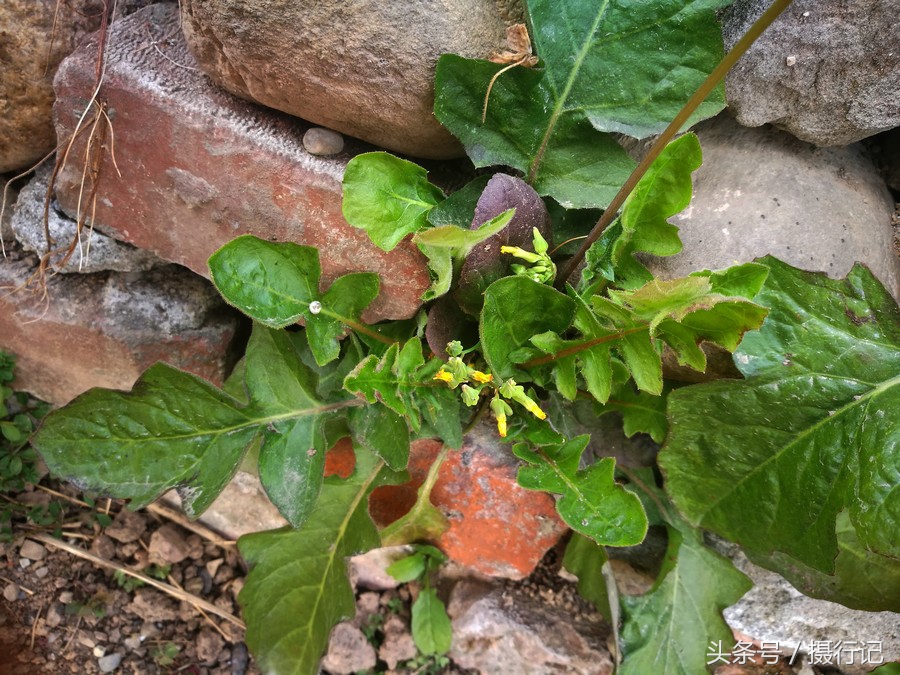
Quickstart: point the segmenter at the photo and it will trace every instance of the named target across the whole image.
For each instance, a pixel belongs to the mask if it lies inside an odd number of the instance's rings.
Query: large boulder
[[[823,146],[847,144],[900,125],[900,25],[897,2],[890,0],[795,0],[739,61],[726,78],[727,99],[739,122],[752,127],[772,122],[803,140]],[[770,0],[738,0],[724,15],[723,31],[727,47],[731,47],[770,4]]]
[[[103,4],[102,0],[4,0],[0,5],[0,173],[28,167],[50,151],[57,144],[50,110],[54,97],[52,82],[57,65],[87,34],[97,29]]]
[[[256,0],[182,0],[183,28],[191,49],[205,72],[219,85],[237,95],[398,152],[426,158],[461,157],[463,149],[433,116],[433,81],[436,59],[445,52],[480,59],[505,46],[505,16],[510,19],[510,0],[469,0],[412,2],[383,0],[260,3]]]

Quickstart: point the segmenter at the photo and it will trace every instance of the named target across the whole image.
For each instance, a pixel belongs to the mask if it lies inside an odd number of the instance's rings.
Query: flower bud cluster
[[[477,404],[483,391],[493,392],[490,407],[497,422],[499,435],[506,438],[508,416],[513,414],[513,409],[507,401],[512,401],[519,404],[539,419],[544,420],[546,415],[536,402],[527,395],[523,386],[517,384],[514,379],[509,379],[498,385],[491,374],[480,371],[464,363],[461,356],[462,350],[461,344],[455,341],[448,345],[447,351],[450,356],[447,363],[432,378],[444,382],[452,389],[460,387],[462,400],[466,405],[471,407]]]
[[[542,236],[537,228],[533,228],[533,244],[534,252],[530,252],[515,246],[501,246],[501,253],[512,255],[526,262],[530,265],[513,264],[510,266],[515,275],[526,276],[539,283],[549,284],[554,281],[556,274],[556,267],[548,254],[548,243]]]

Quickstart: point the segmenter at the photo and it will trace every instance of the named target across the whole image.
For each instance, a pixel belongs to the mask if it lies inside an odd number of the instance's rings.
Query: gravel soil
[[[246,574],[233,542],[223,542],[210,532],[192,532],[169,519],[164,512],[130,512],[118,503],[100,499],[91,508],[73,489],[54,485],[62,497],[35,488],[5,498],[44,512],[54,503],[61,509],[51,526],[39,527],[23,518],[14,520],[11,541],[0,543],[0,673],[15,675],[78,673],[232,673],[236,675],[259,673],[248,654],[236,599]],[[61,540],[121,568],[137,570],[186,594],[211,604],[219,613],[203,610],[116,570],[57,547],[45,538],[54,531],[65,533]]]

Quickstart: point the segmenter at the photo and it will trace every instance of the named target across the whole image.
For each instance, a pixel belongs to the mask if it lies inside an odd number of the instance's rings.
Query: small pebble
[[[45,565],[34,571],[35,575],[39,578],[45,578],[49,572],[49,568]]]
[[[3,597],[9,602],[14,602],[18,599],[19,593],[19,587],[14,583],[8,583],[4,589],[3,593]]]
[[[106,651],[105,647],[97,645],[93,649],[93,656],[99,659],[100,658],[106,655]]]
[[[35,561],[42,560],[46,555],[47,551],[45,547],[27,538],[22,545],[19,552],[20,556]]]
[[[245,643],[239,642],[232,647],[231,671],[231,675],[244,675],[249,665],[249,653]]]
[[[311,154],[319,156],[326,156],[338,154],[343,150],[344,142],[342,135],[334,131],[325,128],[313,127],[306,132],[303,137],[303,144],[305,149]]]
[[[119,666],[122,660],[122,655],[117,653],[113,653],[103,657],[98,660],[98,665],[101,672],[107,673],[115,671]]]
[[[130,650],[136,650],[141,646],[142,642],[140,635],[132,635],[124,640],[123,645]]]

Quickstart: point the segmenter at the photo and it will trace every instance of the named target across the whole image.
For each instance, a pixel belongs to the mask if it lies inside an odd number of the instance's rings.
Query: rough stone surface
[[[197,637],[197,654],[202,663],[212,664],[216,663],[219,654],[225,644],[224,640],[218,633],[211,629],[203,629]]]
[[[694,196],[689,207],[670,221],[679,227],[685,250],[676,256],[649,259],[650,270],[662,278],[679,277],[700,269],[717,269],[771,254],[801,269],[826,272],[831,278],[845,277],[856,260],[865,263],[896,297],[900,297],[900,269],[893,253],[891,222],[894,205],[881,179],[859,146],[836,148],[817,148],[770,127],[754,129],[741,127],[726,115],[699,125],[696,130],[703,148],[704,163],[694,175]]]
[[[203,70],[216,82],[230,92],[392,150],[421,157],[440,158],[462,156],[461,146],[433,117],[433,83],[436,60],[445,52],[480,59],[505,46],[505,24],[494,0],[470,0],[450,2],[355,2],[279,3],[260,8],[254,0],[186,1],[182,3],[184,33]]]
[[[398,663],[415,658],[419,653],[409,629],[401,618],[392,614],[385,622],[383,627],[384,639],[378,651],[379,658],[384,661],[391,670],[396,669]]]
[[[374,668],[377,661],[375,650],[360,629],[348,623],[339,623],[331,633],[328,651],[322,661],[322,667],[328,671],[337,675],[347,675]]]
[[[65,3],[54,0],[4,0],[0,5],[0,173],[28,167],[49,152],[56,144],[51,112],[54,97],[52,85],[53,76],[60,61],[89,33],[96,30],[100,22],[98,13],[104,4],[99,0],[73,0]]]
[[[150,562],[162,565],[179,563],[188,557],[189,547],[184,537],[176,526],[172,524],[165,524],[152,534],[148,547]]]
[[[355,588],[377,591],[383,591],[396,588],[401,584],[397,580],[386,572],[387,568],[396,561],[411,554],[413,550],[407,546],[394,546],[370,550],[363,554],[355,556],[350,559],[350,577]]]
[[[521,673],[527,675],[549,675],[563,672],[589,675],[607,675],[613,672],[612,658],[605,646],[604,624],[594,623],[579,626],[566,611],[534,600],[519,592],[472,581],[462,581],[454,587],[447,608],[452,620],[453,638],[450,656],[458,665],[485,673]]]
[[[773,122],[803,140],[820,145],[843,145],[900,125],[900,23],[897,19],[898,7],[894,0],[794,0],[739,61],[726,78],[727,101],[741,123],[752,127]],[[771,3],[767,0],[738,0],[725,14],[723,29],[727,49],[731,47]]]
[[[779,643],[780,648],[791,653],[798,649],[802,652],[809,652],[811,641],[829,641],[833,644],[839,641],[845,645],[881,641],[883,662],[900,661],[900,614],[889,612],[868,612],[851,609],[835,603],[808,597],[799,592],[778,574],[761,568],[748,561],[738,547],[724,542],[717,542],[716,547],[730,557],[737,567],[751,578],[755,586],[734,605],[726,609],[723,614],[731,628],[759,640]],[[871,667],[860,666],[858,652],[854,664],[849,664],[849,653],[841,659],[840,668],[847,673],[862,673],[870,671]]]
[[[209,508],[200,516],[198,520],[227,539],[234,540],[248,533],[284,527],[287,523],[267,497],[258,478],[243,471],[238,471],[235,476]],[[180,509],[181,502],[177,492],[173,490],[162,496],[162,502]]]
[[[343,137],[337,132],[331,130],[318,127],[313,127],[306,131],[303,137],[303,146],[311,155],[324,156],[337,155],[343,150],[344,144]]]
[[[132,602],[128,606],[128,610],[141,617],[147,622],[174,621],[177,617],[177,603],[167,595],[153,588],[138,588],[135,592]]]
[[[34,286],[37,260],[14,249],[0,267],[0,287],[19,290],[0,296],[0,347],[17,355],[15,388],[30,392],[44,400],[61,405],[90,388],[99,386],[117,389],[129,389],[140,374],[153,363],[161,360],[220,384],[232,360],[230,347],[240,321],[232,311],[225,307],[208,282],[179,267],[168,265],[143,273],[104,273],[50,277],[45,299]]]
[[[509,446],[499,442],[494,429],[482,424],[468,435],[461,451],[452,451],[442,466],[431,496],[434,504],[449,519],[450,527],[438,540],[438,546],[454,561],[480,573],[495,577],[518,579],[530,574],[548,549],[552,547],[567,529],[556,514],[554,499],[545,493],[528,491],[518,486],[516,476],[519,461],[512,455]],[[387,524],[405,513],[415,503],[416,491],[442,446],[437,441],[418,441],[413,444],[408,469],[413,480],[402,486],[384,486],[375,490],[370,500],[370,511],[378,524]]]
[[[54,271],[87,273],[110,270],[123,272],[144,271],[164,262],[148,251],[142,250],[85,227],[79,237],[76,222],[60,211],[54,199],[49,208],[47,222],[56,253],[51,256],[51,265]],[[44,205],[52,167],[45,165],[38,169],[35,175],[21,191],[14,207],[11,226],[16,238],[24,249],[43,255],[46,250],[46,242],[44,226]],[[77,245],[65,263],[63,262],[73,240]]]
[[[107,155],[99,170],[96,226],[165,259],[185,265],[200,274],[208,274],[207,258],[219,247],[240,234],[251,233],[262,238],[318,246],[322,254],[323,287],[350,271],[371,271],[381,274],[382,293],[364,315],[365,321],[413,316],[430,281],[425,259],[409,241],[387,254],[373,246],[365,233],[346,224],[341,214],[341,177],[348,158],[364,149],[361,143],[349,143],[343,154],[327,159],[312,156],[303,149],[302,136],[308,125],[243,102],[215,88],[198,70],[180,35],[175,5],[152,5],[113,25],[109,32],[108,63],[102,94],[114,126],[116,169]],[[93,86],[95,42],[92,38],[62,63],[55,79],[57,102],[54,109],[60,138],[70,133]],[[62,209],[71,216],[76,210],[82,170],[71,161],[60,177],[56,190]],[[73,148],[76,157],[82,146],[79,141]]]
[[[127,509],[122,509],[116,516],[112,523],[104,530],[105,534],[110,538],[121,543],[129,543],[137,541],[144,533],[147,528],[146,520],[140,515]]]

